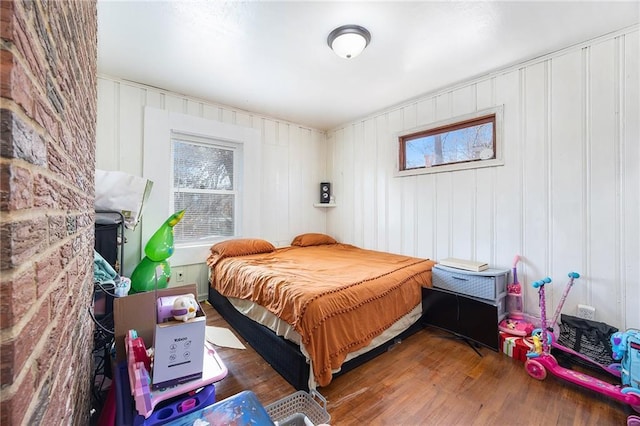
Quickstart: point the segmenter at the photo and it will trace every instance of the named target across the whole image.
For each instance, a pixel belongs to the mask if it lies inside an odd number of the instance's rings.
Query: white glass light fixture
[[[330,48],[339,56],[346,59],[352,59],[359,55],[369,43],[371,39],[371,35],[369,31],[363,27],[356,25],[345,25],[337,28],[332,31],[327,38],[327,42]]]

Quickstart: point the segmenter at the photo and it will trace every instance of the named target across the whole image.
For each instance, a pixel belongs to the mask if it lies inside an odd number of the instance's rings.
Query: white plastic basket
[[[313,426],[321,424],[329,424],[330,416],[326,409],[327,402],[325,398],[315,390],[311,390],[310,393],[303,391],[299,391],[275,402],[265,407],[267,412],[273,421],[279,426]]]

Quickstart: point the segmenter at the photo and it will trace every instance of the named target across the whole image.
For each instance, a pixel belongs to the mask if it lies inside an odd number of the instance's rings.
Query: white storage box
[[[434,287],[494,302],[504,304],[503,298],[506,294],[506,290],[509,272],[509,270],[489,269],[479,272],[475,272],[439,265],[435,265],[432,270],[432,281]]]
[[[203,369],[206,317],[198,304],[198,310],[195,317],[186,321],[170,320],[162,323],[156,324],[154,340],[154,358],[152,382],[154,388],[165,387],[201,378]]]

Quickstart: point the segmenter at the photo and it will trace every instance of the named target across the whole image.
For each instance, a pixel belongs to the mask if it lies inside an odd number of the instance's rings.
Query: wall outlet
[[[595,308],[591,306],[587,305],[578,304],[577,309],[577,317],[590,320],[595,320]]]
[[[178,269],[179,268],[174,268],[176,282],[184,282],[184,272],[182,268]]]

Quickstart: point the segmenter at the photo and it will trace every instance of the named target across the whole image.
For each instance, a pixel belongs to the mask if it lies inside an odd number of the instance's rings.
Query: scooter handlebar
[[[534,288],[538,288],[545,285],[546,284],[551,282],[552,281],[551,278],[547,277],[546,278],[533,282],[532,285]]]

